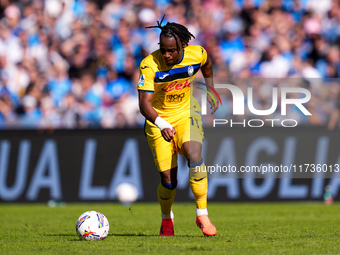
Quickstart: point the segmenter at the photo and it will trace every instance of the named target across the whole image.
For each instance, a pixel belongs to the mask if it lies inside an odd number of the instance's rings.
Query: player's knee
[[[172,190],[176,189],[177,185],[177,181],[173,183],[166,183],[165,181],[161,180],[161,185],[166,188]]]
[[[200,162],[202,159],[200,151],[192,151],[188,153],[187,156],[187,160],[191,161],[190,162],[190,164],[194,163],[193,164]]]
[[[171,168],[171,169],[160,172],[160,174],[161,180],[165,183],[169,184],[177,182],[177,166],[173,168]]]
[[[201,154],[202,144],[198,142],[194,141],[190,142],[185,142],[182,147],[182,149],[183,153],[190,164],[197,163],[201,161],[202,159]]]

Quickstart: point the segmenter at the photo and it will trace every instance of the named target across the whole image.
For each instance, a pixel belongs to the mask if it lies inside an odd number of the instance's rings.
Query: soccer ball
[[[88,211],[79,216],[76,225],[76,231],[78,235],[81,240],[102,240],[106,238],[109,232],[109,223],[106,217],[101,213],[97,211]]]
[[[138,197],[138,193],[137,188],[133,185],[129,183],[123,183],[119,185],[116,190],[117,197],[120,202],[124,204],[130,204],[136,201]]]

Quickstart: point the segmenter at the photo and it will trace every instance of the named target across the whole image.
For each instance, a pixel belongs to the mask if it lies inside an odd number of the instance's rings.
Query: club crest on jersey
[[[145,82],[145,75],[143,74],[141,74],[138,84],[138,86],[144,86]]]
[[[189,76],[192,76],[194,72],[194,68],[191,66],[188,67],[188,72]]]

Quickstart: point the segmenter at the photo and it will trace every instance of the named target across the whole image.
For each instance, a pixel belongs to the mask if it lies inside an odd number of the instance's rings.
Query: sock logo
[[[194,179],[194,181],[200,181],[206,178],[206,175],[205,177],[198,179]]]
[[[168,200],[172,197],[164,198],[160,196],[161,199],[164,200]]]

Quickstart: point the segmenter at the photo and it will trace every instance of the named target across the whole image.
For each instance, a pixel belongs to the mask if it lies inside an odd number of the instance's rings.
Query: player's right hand
[[[167,142],[171,142],[171,141],[174,137],[174,136],[176,133],[175,129],[172,126],[172,129],[168,128],[163,129],[161,132],[161,133],[163,137]]]

